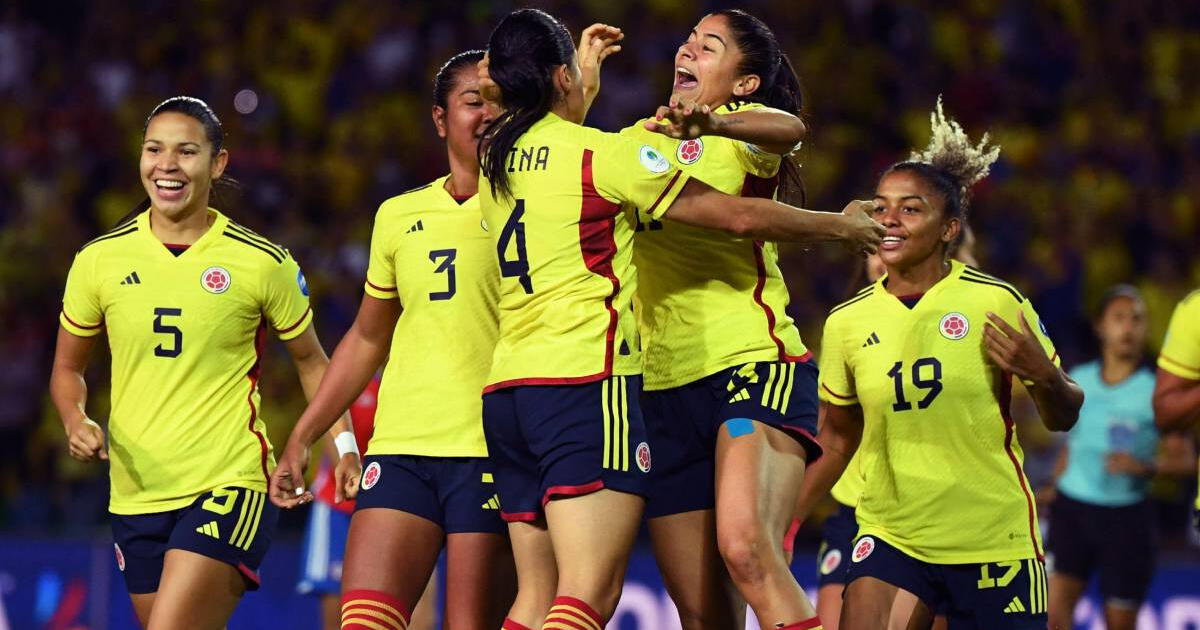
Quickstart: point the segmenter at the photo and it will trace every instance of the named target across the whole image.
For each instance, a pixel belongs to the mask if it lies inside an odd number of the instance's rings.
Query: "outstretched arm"
[[[654,118],[643,123],[646,129],[677,139],[691,139],[703,136],[721,136],[751,144],[766,152],[781,155],[789,154],[801,143],[807,130],[800,118],[790,113],[772,108],[756,108],[750,111],[715,114],[708,105],[685,104],[674,100],[667,106],[660,106]]]

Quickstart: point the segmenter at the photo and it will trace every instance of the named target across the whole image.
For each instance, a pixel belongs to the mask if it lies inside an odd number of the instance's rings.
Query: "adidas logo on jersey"
[[[881,343],[878,335],[873,331],[861,347],[866,347],[875,345]]]
[[[405,232],[406,234],[421,231],[423,231],[423,224],[422,220],[419,220],[414,224]]]
[[[1026,609],[1018,597],[1014,597],[1012,600],[1004,610],[1005,613],[1021,613],[1026,612]]]
[[[218,539],[220,538],[218,527],[218,523],[216,521],[212,521],[194,529],[197,532]]]
[[[135,270],[125,277],[120,283],[120,285],[129,285],[140,284],[140,278]]]
[[[500,504],[498,494],[494,494],[490,499],[481,505],[481,509],[488,510],[500,510]]]

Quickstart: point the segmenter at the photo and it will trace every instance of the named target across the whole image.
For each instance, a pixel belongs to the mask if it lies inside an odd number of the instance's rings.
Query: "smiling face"
[[[213,146],[206,136],[204,126],[193,117],[177,112],[164,112],[149,121],[145,134],[140,161],[141,180],[154,210],[173,220],[177,220],[199,210],[207,209],[212,182],[223,173],[228,157],[225,149],[213,156]]]
[[[888,230],[879,251],[879,257],[888,270],[911,268],[926,262],[932,257],[942,261],[947,246],[959,233],[961,222],[958,218],[947,217],[944,210],[945,201],[939,193],[917,173],[905,169],[888,172],[880,181],[874,199],[875,203],[874,218]]]
[[[759,87],[760,79],[757,75],[740,75],[738,71],[742,56],[726,17],[721,15],[709,15],[702,19],[690,33],[687,40],[680,46],[675,57],[675,78],[672,90],[672,100],[687,103],[705,104],[717,107],[753,93]]]
[[[455,72],[452,82],[452,88],[446,98],[446,107],[433,106],[433,118],[439,136],[446,141],[449,152],[464,163],[477,165],[476,147],[482,132],[493,118],[480,94],[478,73],[474,65],[466,65]]]

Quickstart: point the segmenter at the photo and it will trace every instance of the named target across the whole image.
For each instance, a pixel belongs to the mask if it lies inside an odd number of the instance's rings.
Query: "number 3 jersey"
[[[435,182],[384,201],[376,215],[365,292],[378,299],[399,299],[403,310],[392,336],[390,356],[381,381],[374,433],[367,449],[372,455],[399,454],[438,457],[487,457],[482,427],[481,391],[490,368],[497,335],[497,274],[494,245],[483,227],[477,196],[459,202],[445,190],[446,176]]]
[[[110,511],[119,515],[168,511],[189,505],[199,493],[233,485],[265,493],[268,471],[275,465],[260,413],[259,364],[267,326],[285,341],[300,335],[312,322],[306,283],[296,262],[285,250],[209,208],[213,221],[208,231],[176,257],[151,231],[149,210],[84,245],[77,254],[68,275],[60,322],[69,333],[87,338],[106,330],[112,357],[111,411],[108,424],[111,488]]]
[[[510,386],[588,383],[614,375],[629,375],[642,373],[640,343],[632,303],[637,280],[631,252],[637,209],[655,219],[662,217],[689,179],[656,149],[615,134],[576,125],[550,112],[520,137],[505,163],[513,198],[493,196],[490,182],[484,177],[480,183],[480,205],[495,245],[500,274],[500,334],[488,382],[488,391]]]
[[[950,273],[922,296],[911,309],[885,289],[886,276],[833,309],[826,322],[820,360],[820,399],[835,406],[862,405],[865,426],[857,457],[863,485],[856,512],[860,535],[875,535],[919,560],[939,564],[977,563],[1042,557],[1032,490],[1022,468],[1023,458],[1010,413],[1011,375],[995,365],[986,352],[983,333],[988,311],[995,313],[1020,332],[1019,314],[1023,313],[1049,357],[1057,364],[1057,355],[1029,301],[1009,284],[952,260]]]

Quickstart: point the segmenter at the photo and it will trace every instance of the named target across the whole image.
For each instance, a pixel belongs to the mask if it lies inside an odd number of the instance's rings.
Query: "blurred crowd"
[[[143,198],[136,168],[144,116],[163,98],[184,93],[208,100],[223,121],[239,193],[214,203],[247,225],[290,248],[308,276],[322,340],[330,350],[352,320],[361,292],[373,211],[381,201],[444,173],[443,149],[430,123],[431,75],[454,52],[483,46],[497,18],[520,4],[485,0],[388,2],[301,0],[280,4],[215,0],[124,2],[106,0],[45,3],[17,0],[0,7],[0,319],[0,530],[89,532],[103,522],[106,494],[102,468],[77,465],[65,456],[62,429],[46,394],[63,279],[77,247],[121,218]],[[1016,284],[1034,301],[1069,367],[1095,355],[1088,317],[1105,288],[1119,282],[1133,283],[1146,295],[1151,323],[1147,358],[1155,355],[1175,301],[1200,283],[1200,74],[1188,65],[1200,58],[1200,3],[1124,0],[1098,5],[1080,0],[1027,0],[786,2],[749,0],[740,4],[774,28],[802,78],[809,136],[799,154],[811,209],[840,210],[849,199],[869,197],[880,170],[928,140],[928,115],[938,95],[974,137],[988,131],[1004,150],[990,177],[976,189],[970,213],[981,267]],[[575,32],[596,20],[619,26],[627,32],[624,48],[604,66],[602,92],[587,123],[614,131],[652,113],[669,96],[675,49],[701,15],[723,3],[688,0],[552,0],[533,3],[561,17]],[[784,263],[792,294],[791,311],[807,340],[816,347],[824,313],[864,281],[860,263],[836,248],[787,248]],[[264,374],[265,414],[279,445],[304,403],[294,375],[277,355]],[[1034,432],[1026,439],[1031,477],[1053,457],[1054,440]],[[108,357],[96,356],[91,414],[104,418]],[[1164,483],[1158,493],[1165,505],[1182,505],[1187,483]]]

